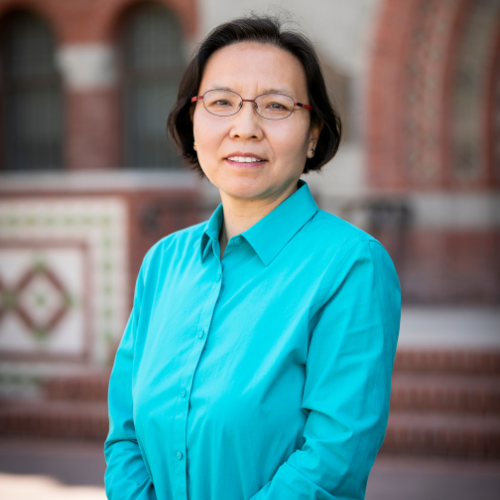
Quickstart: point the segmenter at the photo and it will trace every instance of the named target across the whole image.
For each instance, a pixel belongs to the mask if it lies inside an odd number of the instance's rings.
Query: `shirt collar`
[[[312,195],[306,182],[300,179],[298,185],[298,189],[267,215],[247,230],[241,234],[253,248],[265,266],[269,264],[300,229],[318,211],[318,207]],[[209,240],[218,240],[223,217],[223,208],[221,203],[212,215],[202,236],[201,248],[202,260],[206,254]]]
[[[223,219],[223,207],[222,203],[220,203],[210,218],[202,235],[201,246],[201,257],[203,261],[209,248],[210,247],[209,242],[218,240]]]

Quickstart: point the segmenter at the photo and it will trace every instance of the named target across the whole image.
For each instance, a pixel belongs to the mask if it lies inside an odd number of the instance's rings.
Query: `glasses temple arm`
[[[301,107],[308,110],[312,110],[315,109],[311,106],[310,105],[298,102],[294,102],[294,105],[297,106]]]

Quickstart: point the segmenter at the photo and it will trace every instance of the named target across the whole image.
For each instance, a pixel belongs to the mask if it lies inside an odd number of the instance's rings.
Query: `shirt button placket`
[[[190,356],[188,358],[185,366],[186,374],[181,383],[180,397],[179,412],[176,417],[175,438],[174,453],[175,459],[179,467],[179,473],[184,476],[180,482],[176,482],[174,488],[178,498],[187,499],[187,461],[182,459],[187,452],[186,445],[186,428],[189,409],[189,398],[187,398],[189,388],[194,378],[198,362],[202,354],[212,318],[222,285],[222,267],[220,263],[216,272],[214,285],[205,303],[204,311],[201,316],[200,321],[200,325],[204,325],[197,331],[195,339],[199,342],[196,342]]]

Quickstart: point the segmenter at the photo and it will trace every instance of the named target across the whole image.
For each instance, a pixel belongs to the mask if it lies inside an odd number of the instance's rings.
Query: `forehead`
[[[304,99],[307,95],[307,88],[305,72],[299,60],[289,52],[271,45],[253,42],[244,42],[228,46],[218,50],[210,57],[205,68],[200,86],[201,93],[212,88],[227,87],[238,92],[265,92],[271,89],[282,90],[293,95],[297,99]]]

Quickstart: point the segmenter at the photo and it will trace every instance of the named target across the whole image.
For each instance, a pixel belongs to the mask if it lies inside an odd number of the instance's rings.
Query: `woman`
[[[388,416],[391,375],[400,321],[400,288],[394,267],[384,248],[367,234],[317,207],[301,174],[319,169],[335,155],[340,139],[340,122],[328,98],[313,46],[301,35],[283,30],[276,19],[249,17],[218,26],[201,44],[182,79],[177,104],[168,119],[168,128],[186,159],[220,189],[222,202],[208,221],[167,236],[148,251],[138,277],[133,309],[116,357],[109,388],[110,431],[105,445],[107,494],[110,499],[278,500],[364,498],[368,475],[384,436]]]

